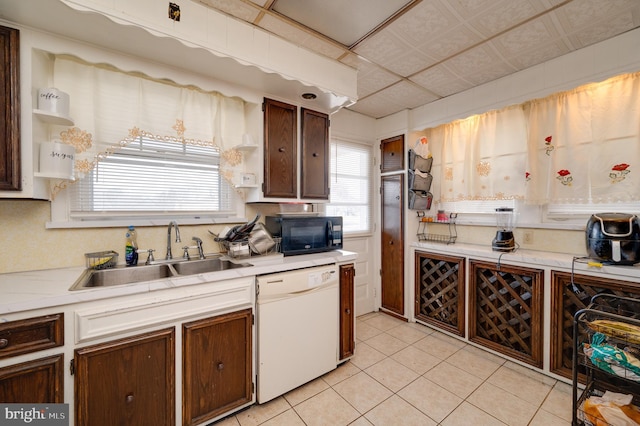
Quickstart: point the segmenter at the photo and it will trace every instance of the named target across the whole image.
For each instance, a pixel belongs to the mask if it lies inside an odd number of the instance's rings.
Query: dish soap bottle
[[[126,236],[125,259],[127,266],[133,266],[137,265],[138,261],[138,256],[137,249],[138,251],[137,239],[137,235],[134,226],[129,226]]]

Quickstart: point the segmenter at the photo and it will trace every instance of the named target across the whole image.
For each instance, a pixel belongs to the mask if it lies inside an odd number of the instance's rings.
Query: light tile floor
[[[352,359],[335,370],[266,404],[256,405],[218,422],[215,426],[292,425],[326,425],[335,426],[396,425],[489,426],[498,425],[563,426],[571,424],[571,386],[489,353],[423,325],[404,322],[382,313],[370,313],[356,319],[356,354]]]

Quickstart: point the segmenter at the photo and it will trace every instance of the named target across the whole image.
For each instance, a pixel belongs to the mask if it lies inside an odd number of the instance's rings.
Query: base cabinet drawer
[[[36,317],[3,323],[0,323],[0,359],[39,351],[64,345],[64,314],[56,314]]]
[[[469,340],[506,355],[539,368],[543,367],[543,280],[544,270],[491,263],[470,260],[469,283]]]

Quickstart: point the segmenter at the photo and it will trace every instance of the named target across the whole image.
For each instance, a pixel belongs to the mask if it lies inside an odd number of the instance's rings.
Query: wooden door
[[[5,403],[62,403],[64,398],[63,383],[64,374],[63,363],[63,354],[57,355],[0,368],[0,402]]]
[[[297,198],[297,106],[265,98],[263,106],[264,114],[264,184],[263,191],[265,197]]]
[[[381,141],[381,173],[400,171],[404,171],[404,135],[400,135],[394,137],[388,138]]]
[[[327,114],[322,113],[303,108],[301,110],[301,135],[302,139],[301,148],[302,152],[301,157],[301,198],[312,199],[329,199],[329,118]]]
[[[252,401],[252,309],[244,310],[197,321],[183,325],[183,425],[199,424]]]
[[[75,381],[76,425],[106,426],[121,425],[151,426],[175,424],[175,369],[174,328],[170,328],[75,350],[76,377]]]
[[[20,115],[19,56],[19,30],[0,26],[0,63],[3,68],[0,71],[0,190],[20,191],[21,187],[20,130]]]
[[[340,330],[339,353],[339,360],[346,359],[354,354],[355,347],[354,314],[354,290],[355,268],[354,264],[340,265],[340,315],[339,320]]]
[[[403,237],[404,231],[404,174],[383,176],[381,190],[382,205],[381,254],[381,307],[400,316],[404,316],[404,241]]]

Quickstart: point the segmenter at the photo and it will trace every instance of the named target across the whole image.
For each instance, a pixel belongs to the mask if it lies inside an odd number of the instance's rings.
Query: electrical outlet
[[[526,244],[533,244],[533,240],[534,240],[532,231],[525,231],[523,234],[523,243]]]

